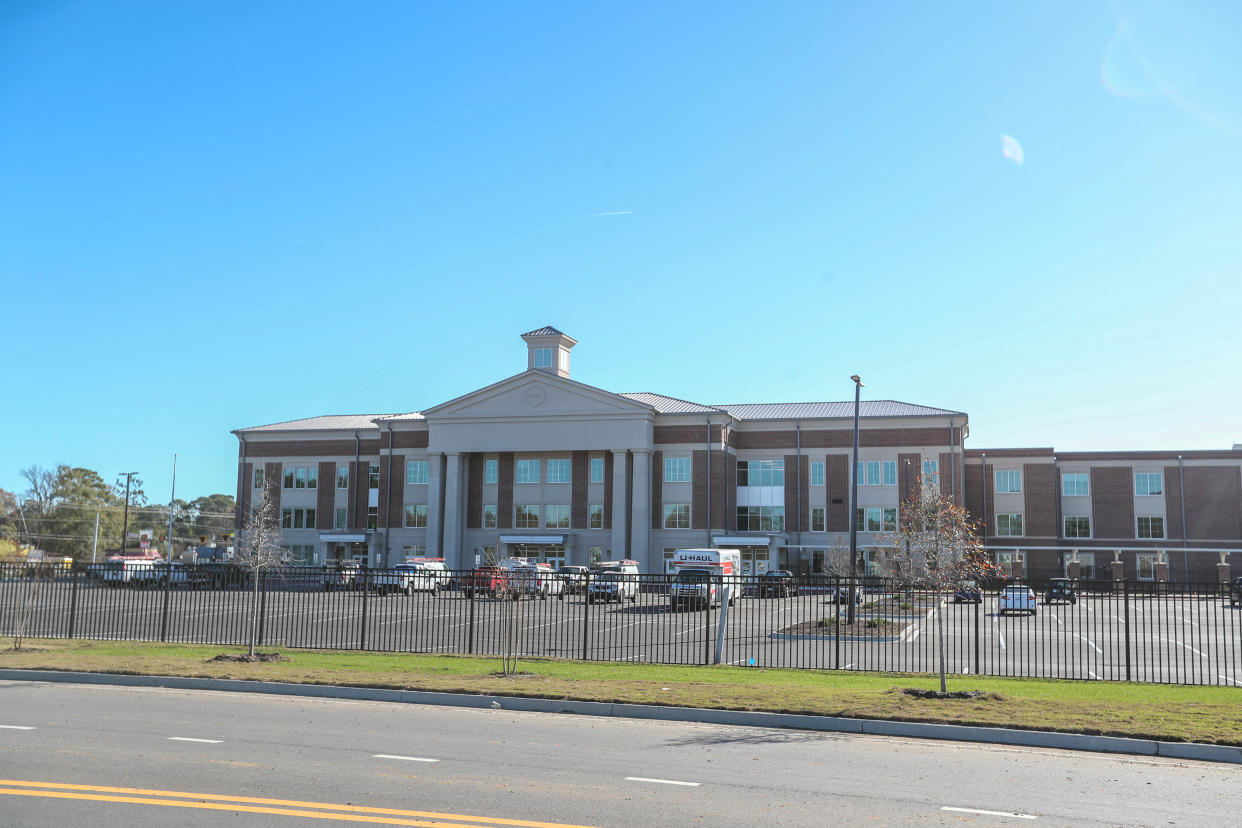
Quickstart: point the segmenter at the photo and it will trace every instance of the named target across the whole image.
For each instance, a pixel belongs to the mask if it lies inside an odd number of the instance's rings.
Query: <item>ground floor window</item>
[[[1095,554],[1092,552],[1078,552],[1079,574],[1079,580],[1093,580],[1096,578],[1095,569]],[[1069,577],[1069,565],[1073,558],[1071,556],[1066,559],[1065,572],[1065,576]]]
[[[495,566],[497,562],[496,550],[495,546],[484,546],[482,549],[482,565],[489,566]]]
[[[593,546],[588,548],[588,565],[593,566],[597,564],[602,560],[603,547]]]
[[[304,545],[294,544],[292,545],[282,545],[281,547],[284,552],[284,562],[289,565],[300,566],[313,565],[315,561],[315,549],[314,545],[308,544]]]
[[[1009,551],[1000,551],[996,552],[996,562],[1002,571],[1003,576],[1007,578],[1015,577],[1015,568],[1020,570],[1023,559],[1023,552],[1011,550]]]
[[[325,563],[331,564],[349,560],[364,561],[368,560],[369,550],[367,544],[363,542],[355,542],[353,543],[338,543],[330,544],[328,548],[328,556]]]
[[[766,547],[743,547],[740,551],[741,556],[742,574],[747,575],[753,574],[758,575],[768,571],[770,559],[770,550]]]
[[[1154,553],[1142,553],[1136,555],[1136,560],[1137,576],[1139,580],[1154,581],[1156,576],[1155,567],[1158,560],[1158,555]]]
[[[675,571],[673,565],[673,560],[675,552],[675,548],[664,548],[663,553],[664,572],[667,574],[671,574]]]
[[[402,550],[403,558],[420,557],[426,557],[426,545],[403,545]]]

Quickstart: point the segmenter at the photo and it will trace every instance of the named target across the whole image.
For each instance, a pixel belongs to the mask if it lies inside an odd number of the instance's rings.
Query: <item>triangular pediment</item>
[[[652,407],[604,390],[539,370],[531,370],[441,404],[422,412],[429,422],[463,419],[485,419],[572,418],[586,416],[650,416],[655,412]]]

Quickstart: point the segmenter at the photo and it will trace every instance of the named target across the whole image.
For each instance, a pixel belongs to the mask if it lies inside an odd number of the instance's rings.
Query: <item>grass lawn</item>
[[[1242,745],[1242,688],[951,676],[948,689],[986,691],[987,696],[965,700],[918,699],[899,692],[903,688],[937,689],[935,676],[905,674],[580,662],[525,658],[519,662],[520,677],[499,677],[499,658],[449,655],[395,654],[280,649],[289,661],[258,664],[210,661],[215,655],[245,651],[221,646],[71,640],[28,639],[24,651],[0,650],[0,667],[258,680],[667,705],[1005,727],[1236,745]]]

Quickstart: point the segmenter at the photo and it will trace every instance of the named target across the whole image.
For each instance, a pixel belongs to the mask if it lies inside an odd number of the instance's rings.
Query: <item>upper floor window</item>
[[[593,529],[603,529],[603,504],[590,504],[588,510],[588,528]]]
[[[759,486],[778,487],[784,485],[784,460],[753,460],[751,461],[738,461],[736,486]]]
[[[822,461],[813,461],[810,465],[810,485],[815,486],[822,486],[825,482],[825,463]]]
[[[1135,473],[1135,495],[1161,495],[1163,492],[1162,481],[1162,473]]]
[[[547,505],[545,508],[545,528],[555,528],[566,529],[570,528],[571,510],[569,505]]]
[[[404,526],[414,528],[423,528],[427,527],[428,507],[424,504],[406,504],[404,511]]]
[[[922,475],[924,482],[937,483],[939,479],[938,460],[934,459],[923,459],[922,464]]]
[[[895,485],[897,481],[896,466],[896,461],[860,461],[856,470],[858,484],[866,486]]]
[[[664,482],[691,482],[691,462],[689,457],[668,457],[664,459]]]
[[[737,511],[737,519],[736,526],[738,531],[767,531],[784,532],[784,506],[738,506]]]
[[[282,513],[282,529],[316,529],[316,509],[310,508],[283,508]]]
[[[370,489],[379,489],[380,466],[376,464],[371,464],[369,467],[369,471],[368,484]]]
[[[497,506],[494,504],[485,504],[483,508],[482,520],[483,528],[497,528]]]
[[[567,459],[549,459],[547,462],[547,483],[571,483],[571,460]]]
[[[551,368],[553,365],[553,349],[549,348],[539,348],[534,350],[534,367],[539,368]]]
[[[1022,491],[1021,470],[995,470],[995,491],[998,493],[1019,493]]]
[[[347,515],[348,513],[346,508],[335,508],[335,517],[334,528],[338,529],[342,529],[346,528],[347,520],[348,519]]]
[[[1137,518],[1137,537],[1143,539],[1161,539],[1165,538],[1164,517],[1149,517],[1141,516]]]
[[[515,528],[539,528],[539,505],[530,505],[520,504],[515,506]]]
[[[690,504],[664,504],[663,526],[667,529],[688,529],[691,527],[690,516]]]
[[[516,474],[515,479],[516,483],[540,483],[540,465],[541,461],[537,459],[524,459],[516,461]]]
[[[484,483],[489,484],[495,484],[498,480],[498,461],[495,459],[488,459],[484,461]]]
[[[1086,473],[1066,473],[1062,475],[1062,492],[1063,496],[1088,496],[1090,491],[1089,488],[1089,475]]]
[[[1023,535],[1023,515],[1020,513],[996,514],[996,528],[995,535],[1001,537],[1015,537]]]
[[[284,469],[284,489],[296,489],[317,488],[317,481],[318,467],[293,467]]]
[[[406,485],[428,484],[430,462],[426,460],[416,460],[414,461],[408,461],[406,467]]]
[[[254,469],[253,486],[255,490],[261,490],[264,488],[265,476],[265,470],[261,468]]]
[[[821,532],[825,531],[826,523],[826,511],[825,507],[811,507],[810,523],[812,532]]]
[[[590,483],[604,483],[604,458],[600,457],[592,457],[589,464],[590,470]]]
[[[348,466],[342,465],[337,467],[337,488],[342,489],[348,488],[349,482],[349,470]]]
[[[875,532],[884,531],[896,531],[897,525],[897,509],[889,507],[859,507],[856,511],[857,526],[859,531]]]
[[[1086,516],[1071,516],[1064,519],[1065,530],[1064,534],[1066,538],[1087,538],[1091,537],[1090,517]]]

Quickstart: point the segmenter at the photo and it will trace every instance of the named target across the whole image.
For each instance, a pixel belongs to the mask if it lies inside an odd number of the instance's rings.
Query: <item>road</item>
[[[1242,610],[1213,595],[1124,596],[1115,592],[1083,594],[1076,605],[1039,606],[1036,615],[999,616],[994,593],[981,605],[945,605],[948,669],[955,673],[1242,686]],[[263,644],[275,646],[429,652],[499,653],[503,646],[504,619],[514,603],[481,598],[472,601],[457,593],[378,596],[354,591],[274,589],[262,597],[261,628]],[[813,624],[841,609],[818,593],[793,598],[740,599],[728,614],[722,661],[754,666],[936,672],[936,646],[928,599],[868,594],[860,613],[881,623],[867,639],[845,636],[838,643],[827,628],[813,641],[780,638],[801,622]],[[665,595],[644,591],[635,603],[587,606],[581,596],[520,603],[518,649],[523,655],[690,664],[708,663],[714,658],[717,612],[670,612]],[[77,637],[243,644],[248,640],[251,593],[239,590],[112,589],[93,582],[73,592],[66,583],[48,584],[40,595],[30,630],[32,635],[65,636],[72,629]],[[20,602],[22,583],[0,583],[0,633],[15,615],[5,609]]]
[[[1237,767],[1184,761],[847,735],[422,706],[197,692],[14,682],[0,684],[0,817],[5,826],[257,826],[313,824],[492,825],[900,825],[1221,825],[1234,823],[1242,805]]]

